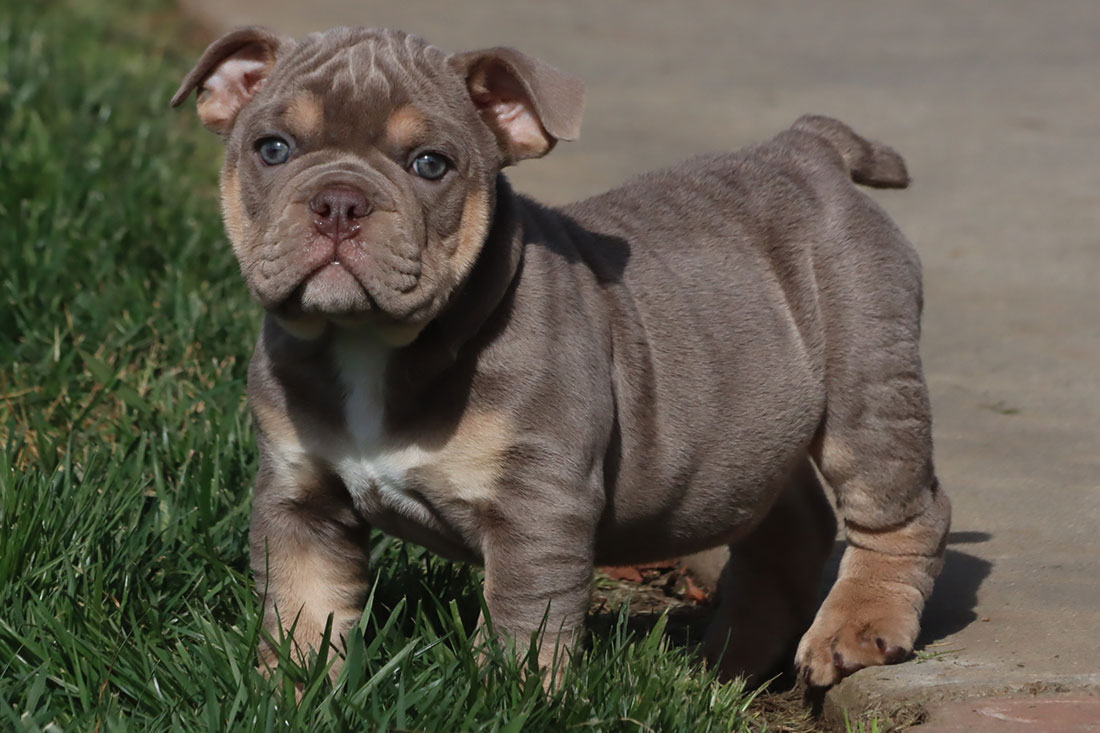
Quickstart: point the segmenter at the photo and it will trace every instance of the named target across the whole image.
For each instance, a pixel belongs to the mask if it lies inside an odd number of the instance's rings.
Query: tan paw
[[[897,583],[888,588],[878,584],[862,587],[857,582],[841,580],[833,588],[810,628],[800,641],[795,660],[801,680],[810,687],[828,687],[864,667],[899,663],[911,654],[919,629],[920,594],[914,589]]]

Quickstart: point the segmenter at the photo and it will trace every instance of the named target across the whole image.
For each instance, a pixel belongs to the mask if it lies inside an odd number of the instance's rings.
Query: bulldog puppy
[[[251,528],[252,563],[271,634],[291,629],[301,654],[318,646],[330,615],[336,638],[360,618],[368,588],[368,529],[373,526],[456,559],[485,564],[485,594],[494,629],[522,650],[545,621],[539,654],[544,667],[568,651],[584,621],[595,565],[653,561],[729,544],[718,615],[706,641],[709,658],[727,674],[765,675],[797,646],[796,662],[809,686],[827,686],[864,666],[898,662],[912,651],[922,609],[942,562],[950,509],[933,472],[929,403],[919,357],[920,267],[915,251],[879,207],[852,184],[903,188],[909,180],[901,157],[827,117],[804,117],[769,142],[735,153],[694,158],[588,200],[553,210],[512,192],[501,170],[578,136],[584,93],[579,81],[514,49],[496,48],[452,55],[401,31],[342,28],[292,41],[256,27],[233,31],[208,47],[171,102],[177,106],[198,89],[198,117],[226,141],[221,187],[226,228],[246,282],[267,313],[248,376],[261,457]],[[848,541],[838,579],[818,611],[818,584],[836,529],[817,472],[834,491]]]

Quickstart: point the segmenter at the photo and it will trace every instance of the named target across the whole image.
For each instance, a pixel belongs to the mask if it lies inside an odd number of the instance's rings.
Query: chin
[[[368,316],[374,309],[371,300],[363,287],[350,271],[338,263],[332,263],[325,266],[309,277],[300,288],[296,298],[300,312],[309,315],[316,314],[331,318],[338,317],[356,318]]]
[[[332,331],[341,332],[347,335],[372,339],[394,348],[405,347],[417,339],[427,322],[414,322],[389,314],[378,305],[354,275],[344,265],[334,262],[320,268],[299,285],[287,299],[275,306],[266,308],[283,329],[291,335],[302,340],[315,340]]]

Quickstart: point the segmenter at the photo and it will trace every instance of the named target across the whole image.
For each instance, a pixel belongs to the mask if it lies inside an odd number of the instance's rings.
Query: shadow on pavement
[[[949,532],[945,564],[924,612],[921,634],[917,642],[918,646],[930,644],[960,631],[978,619],[974,610],[978,602],[977,591],[992,569],[992,562],[951,548],[955,545],[981,543],[989,540],[992,535],[982,532]]]

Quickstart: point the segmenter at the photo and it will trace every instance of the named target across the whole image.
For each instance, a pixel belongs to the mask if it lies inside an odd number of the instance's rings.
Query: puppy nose
[[[359,230],[358,221],[371,213],[372,207],[363,193],[353,188],[345,186],[336,186],[322,190],[310,200],[310,209],[315,215],[315,226],[321,234],[337,243],[353,237]]]

